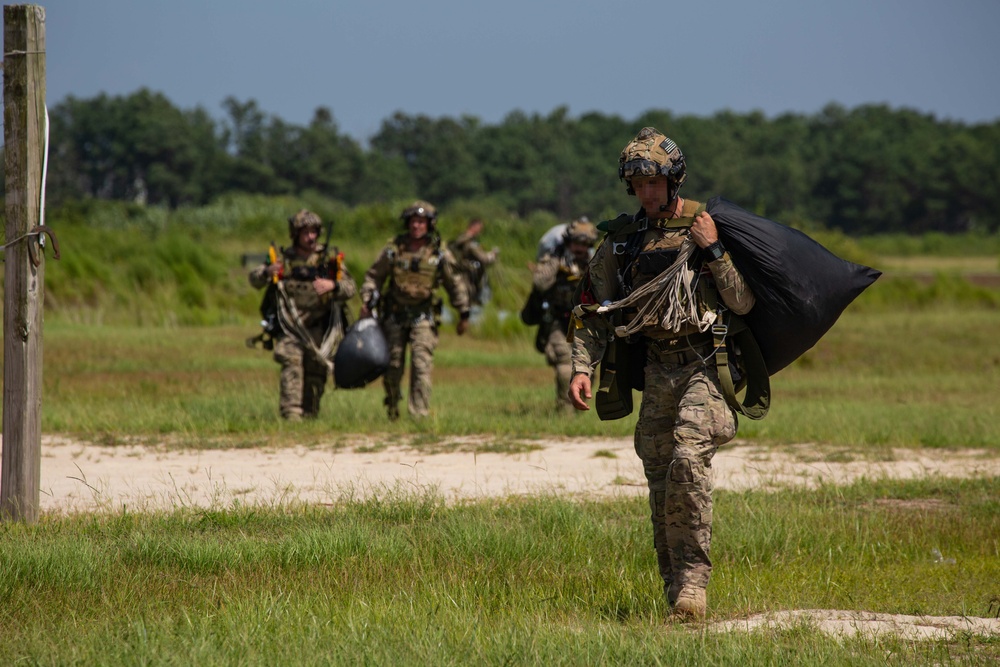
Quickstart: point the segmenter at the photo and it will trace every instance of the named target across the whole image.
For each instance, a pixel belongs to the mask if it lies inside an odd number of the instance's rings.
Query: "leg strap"
[[[742,319],[731,313],[725,313],[728,324],[713,325],[712,330],[716,352],[716,364],[724,397],[729,405],[740,414],[754,420],[762,419],[767,414],[770,404],[770,393],[769,376],[758,345],[751,331]],[[735,345],[738,350],[745,376],[734,382],[734,377],[729,345]],[[739,398],[738,393],[745,388],[743,399]]]

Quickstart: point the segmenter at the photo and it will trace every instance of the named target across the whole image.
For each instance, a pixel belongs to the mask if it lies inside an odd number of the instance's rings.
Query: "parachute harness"
[[[577,305],[573,312],[579,319],[588,314],[603,315],[626,308],[637,308],[636,315],[629,323],[614,327],[615,337],[624,338],[640,332],[650,321],[656,321],[667,331],[680,331],[685,324],[695,325],[702,334],[710,329],[719,316],[711,308],[699,317],[696,296],[700,274],[691,267],[690,260],[698,248],[690,238],[683,241],[674,262],[654,279],[637,288],[620,300],[590,305]]]
[[[315,342],[302,322],[301,317],[293,301],[287,294],[283,282],[279,281],[277,285],[278,319],[283,330],[293,335],[305,344],[317,359],[321,360],[327,366],[328,372],[332,372],[333,368],[332,358],[333,354],[344,335],[344,330],[340,308],[333,308],[327,329],[319,346]]]

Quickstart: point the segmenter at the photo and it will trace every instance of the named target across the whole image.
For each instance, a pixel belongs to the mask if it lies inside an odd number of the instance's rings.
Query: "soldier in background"
[[[471,306],[482,306],[488,299],[487,268],[495,263],[499,254],[499,248],[495,247],[487,253],[480,245],[478,238],[484,228],[484,222],[479,218],[473,218],[469,222],[465,231],[448,244],[449,249],[456,260],[459,271],[466,283]]]
[[[712,567],[709,555],[712,530],[711,461],[718,447],[734,438],[737,428],[736,414],[722,395],[711,327],[725,308],[741,316],[752,309],[756,299],[720,241],[714,220],[700,203],[680,198],[678,192],[686,177],[686,162],[677,144],[653,128],[643,128],[620,155],[619,174],[642,207],[634,216],[624,216],[608,223],[608,234],[591,261],[580,295],[581,309],[588,304],[611,308],[615,302],[650,285],[664,271],[681,263],[692,270],[683,289],[652,293],[650,301],[624,309],[624,321],[613,335],[632,333],[645,344],[644,389],[635,435],[635,449],[642,461],[648,485],[654,543],[666,596],[674,614],[682,618],[703,618],[707,610],[706,590]],[[611,322],[598,314],[584,318],[575,336],[570,397],[576,409],[589,410],[586,400],[592,397],[591,377],[612,336]],[[648,304],[657,304],[647,317],[636,314]],[[667,316],[678,310],[684,315],[675,321]]]
[[[336,345],[342,337],[347,323],[344,303],[356,293],[356,284],[343,262],[342,256],[318,242],[323,223],[316,213],[303,209],[287,220],[293,247],[286,249],[276,261],[259,265],[249,273],[249,282],[253,287],[274,289],[277,328],[274,333],[273,357],[281,365],[279,409],[282,417],[291,421],[317,417]]]
[[[578,219],[566,226],[560,241],[551,251],[543,256],[533,269],[532,295],[528,302],[534,301],[540,310],[539,330],[536,336],[536,348],[545,355],[546,361],[555,371],[556,408],[561,412],[572,413],[573,408],[568,395],[572,368],[572,349],[567,337],[571,313],[575,303],[575,294],[585,271],[598,236],[596,227],[585,219]]]
[[[412,417],[428,417],[432,387],[433,353],[437,345],[442,303],[437,291],[443,284],[453,308],[460,314],[456,332],[461,336],[468,330],[470,305],[466,286],[458,274],[454,258],[447,248],[442,248],[440,237],[436,230],[437,209],[425,201],[419,200],[404,209],[401,216],[406,232],[395,237],[383,249],[365,275],[361,290],[362,304],[361,317],[370,317],[375,307],[374,296],[382,293],[377,305],[381,325],[389,345],[390,355],[389,366],[384,375],[385,404],[389,420],[398,420],[406,345],[410,346],[411,364],[408,412]]]

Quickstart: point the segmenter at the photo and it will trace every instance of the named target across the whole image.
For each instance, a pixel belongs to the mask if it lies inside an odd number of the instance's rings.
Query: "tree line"
[[[160,93],[142,89],[125,96],[68,97],[50,110],[49,201],[54,204],[88,198],[138,201],[170,207],[205,204],[226,193],[291,194],[314,192],[353,205],[420,197],[444,207],[460,201],[485,200],[521,216],[543,209],[565,220],[584,215],[596,220],[634,207],[616,173],[620,151],[641,126],[653,125],[678,142],[687,157],[689,178],[683,193],[701,200],[719,194],[759,214],[791,224],[820,225],[850,234],[997,231],[1000,227],[1000,122],[969,124],[943,120],[911,110],[872,104],[849,109],[833,104],[813,115],[720,112],[706,118],[651,109],[633,120],[594,112],[572,117],[564,106],[544,115],[514,111],[497,124],[486,124],[472,116],[435,118],[399,112],[384,120],[367,147],[340,131],[331,110],[319,106],[308,125],[294,125],[263,111],[254,100],[224,99],[224,118],[216,119],[203,109],[181,110]]]

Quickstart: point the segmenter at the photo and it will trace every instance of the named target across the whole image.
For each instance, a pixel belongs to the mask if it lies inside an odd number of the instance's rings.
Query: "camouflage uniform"
[[[448,247],[456,262],[457,268],[465,283],[471,305],[482,306],[482,296],[481,291],[486,268],[494,264],[497,258],[497,249],[488,252],[482,249],[477,237],[478,235],[467,230],[450,242]]]
[[[361,290],[362,302],[368,304],[376,290],[380,292],[388,279],[388,287],[379,305],[380,321],[390,349],[389,366],[384,376],[385,402],[390,419],[398,416],[398,403],[402,397],[400,385],[404,371],[405,346],[409,343],[411,350],[410,389],[408,399],[408,413],[416,417],[428,416],[432,387],[433,352],[437,345],[441,300],[435,293],[440,286],[444,286],[453,307],[464,317],[468,317],[469,301],[466,286],[457,273],[454,257],[448,250],[440,248],[440,239],[434,234],[417,252],[408,251],[408,234],[401,234],[387,244],[365,275]]]
[[[545,356],[547,364],[555,369],[556,406],[560,411],[573,412],[568,396],[569,385],[572,374],[572,347],[566,338],[572,309],[575,304],[575,293],[580,280],[586,270],[586,262],[577,259],[562,245],[557,247],[555,253],[545,255],[533,269],[533,289],[542,295],[544,311],[536,338],[536,346]]]
[[[316,293],[313,282],[317,270],[321,273],[327,269],[321,267],[326,257],[322,247],[306,258],[301,258],[294,248],[285,249],[281,259],[284,267],[281,284],[298,314],[302,327],[312,340],[311,346],[294,332],[285,330],[284,324],[274,343],[273,358],[281,365],[279,406],[281,415],[287,419],[313,418],[317,416],[330,367],[327,360],[317,358],[310,347],[319,347],[322,342],[335,309],[343,309],[343,304],[355,295],[358,287],[345,266],[341,265],[339,277],[333,278],[336,286],[334,290],[321,296]],[[267,264],[261,264],[250,272],[249,283],[256,288],[266,287],[270,281]]]
[[[734,438],[737,427],[736,415],[723,398],[714,361],[711,333],[700,333],[695,324],[670,332],[654,321],[645,325],[640,333],[646,344],[645,388],[633,442],[647,478],[654,544],[668,602],[673,606],[681,589],[689,586],[704,592],[712,567],[709,555],[712,528],[711,463],[718,447]],[[598,249],[589,266],[587,286],[596,304],[621,299],[620,270],[633,289],[650,281],[664,269],[672,251],[679,247],[696,212],[702,208],[697,202],[685,201],[678,218],[665,225],[649,218],[643,226],[643,211],[632,219],[641,228],[636,261],[623,268],[626,235],[609,234]],[[698,288],[695,293],[700,314],[720,300],[737,315],[750,311],[755,300],[726,252],[720,259],[701,262]],[[573,373],[590,373],[601,359],[611,332],[605,319],[594,317],[586,319],[574,338]]]

